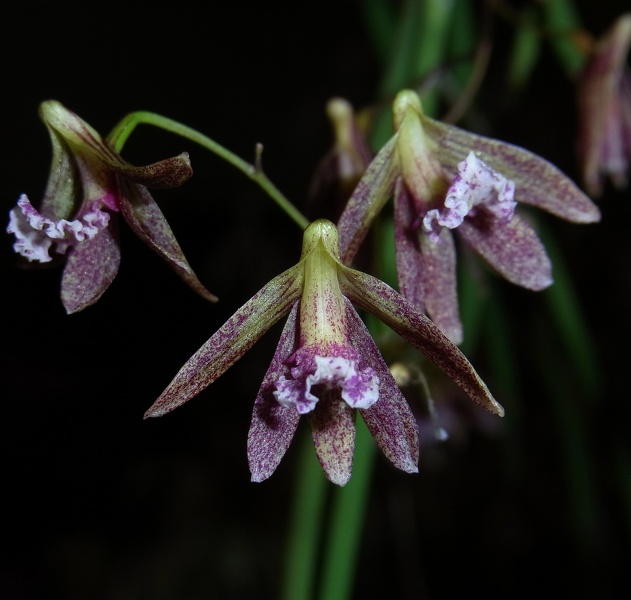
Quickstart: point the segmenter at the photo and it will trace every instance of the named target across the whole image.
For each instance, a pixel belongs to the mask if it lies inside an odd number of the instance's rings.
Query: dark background
[[[204,150],[180,138],[145,127],[135,132],[122,154],[139,165],[189,150],[196,175],[179,190],[154,193],[195,271],[221,302],[213,307],[194,295],[126,229],[123,233],[123,261],[118,277],[99,303],[80,314],[66,316],[59,300],[60,269],[24,270],[13,254],[8,234],[0,242],[4,310],[0,442],[2,496],[0,598],[8,600],[276,598],[297,453],[292,447],[275,475],[263,484],[250,484],[244,448],[252,403],[276,343],[275,329],[210,389],[166,418],[143,422],[142,416],[183,362],[244,302],[274,275],[297,262],[302,234],[254,184]],[[443,448],[423,447],[419,476],[396,473],[382,456],[377,461],[358,572],[357,597],[446,598],[475,593],[491,598],[522,598],[545,590],[581,597],[613,597],[629,564],[630,478],[628,427],[629,241],[630,193],[608,191],[600,201],[604,217],[600,225],[578,226],[546,220],[560,244],[587,321],[602,378],[600,388],[585,400],[549,323],[545,297],[497,284],[508,309],[520,379],[515,397],[503,397],[483,350],[471,357],[512,416],[508,426],[471,410]],[[336,94],[361,107],[375,100],[381,65],[363,24],[360,2],[326,0],[285,5],[278,2],[129,4],[62,2],[40,5],[25,2],[5,9],[0,28],[3,100],[1,213],[6,215],[22,192],[36,202],[46,186],[50,157],[48,134],[36,113],[41,100],[60,100],[104,135],[128,111],[150,110],[194,126],[250,161],[257,141],[264,143],[264,170],[300,207],[316,164],[331,142],[323,105]],[[544,54],[532,87],[509,103],[503,90],[502,34],[477,107],[490,117],[491,134],[541,153],[576,179],[574,87],[551,57]],[[626,3],[603,0],[578,3],[583,21],[596,34],[604,30]],[[545,369],[559,372],[557,395],[539,383]]]

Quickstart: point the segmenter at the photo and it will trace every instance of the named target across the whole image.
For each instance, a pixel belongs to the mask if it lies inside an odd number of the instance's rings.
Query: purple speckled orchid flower
[[[190,267],[165,218],[145,186],[156,188],[177,187],[191,177],[192,171],[187,153],[143,167],[135,167],[123,160],[99,134],[75,114],[56,101],[46,101],[40,105],[40,115],[49,132],[53,148],[53,159],[47,187],[39,211],[34,208],[26,195],[22,195],[16,208],[11,210],[8,231],[16,236],[14,250],[31,261],[48,262],[52,260],[50,251],[67,255],[61,286],[61,300],[68,313],[75,313],[95,303],[111,284],[119,269],[120,253],[117,214],[121,214],[136,235],[165,260],[174,271],[196,292],[212,301],[217,300],[200,282]]]
[[[515,211],[516,201],[538,207],[567,220],[579,223],[596,222],[600,217],[599,210],[577,186],[555,167],[543,159],[519,147],[470,133],[427,117],[416,94],[406,90],[398,94],[394,104],[395,134],[377,154],[353,193],[338,223],[341,259],[346,264],[351,264],[374,218],[393,194],[397,273],[401,293],[428,315],[455,344],[462,341],[462,327],[459,315],[456,284],[456,249],[452,230],[507,280],[531,290],[540,290],[552,284],[551,266],[548,256],[534,229]]]
[[[594,198],[602,195],[604,179],[607,175],[618,189],[627,186],[631,157],[631,72],[626,62],[631,44],[631,12],[619,17],[612,26],[595,44],[591,55],[580,75],[577,85],[579,113],[579,152],[585,188]]]
[[[381,450],[396,467],[406,472],[416,472],[418,459],[418,430],[412,413],[371,336],[353,305],[373,313],[438,366],[475,401],[495,414],[503,415],[503,411],[463,354],[421,311],[385,283],[369,275],[347,267],[340,262],[337,229],[330,221],[318,220],[305,229],[301,259],[297,264],[272,280],[241,308],[193,355],[146,413],[145,418],[162,416],[186,402],[212,383],[249,350],[258,339],[285,315],[289,315],[274,356],[256,397],[248,439],[248,456],[253,481],[264,481],[274,472],[292,441],[301,415],[306,414],[310,423],[317,454],[327,477],[336,484],[343,485],[350,479],[354,449],[356,410],[360,413]]]

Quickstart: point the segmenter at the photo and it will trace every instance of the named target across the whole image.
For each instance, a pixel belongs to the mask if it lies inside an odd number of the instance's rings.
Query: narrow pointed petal
[[[289,369],[286,364],[288,358],[294,352],[296,344],[296,324],[299,303],[295,303],[290,313],[281,335],[276,351],[255,400],[251,424],[248,435],[247,448],[249,466],[253,482],[260,482],[270,477],[275,471],[286,452],[295,434],[301,414],[294,408],[280,404],[273,395],[274,385],[283,374]]]
[[[47,218],[58,219],[70,219],[77,206],[75,206],[77,182],[76,169],[67,146],[56,132],[48,128],[52,146],[52,158],[49,178],[40,209],[41,214]]]
[[[113,281],[118,272],[120,264],[120,249],[117,223],[115,219],[110,219],[109,225],[91,239],[87,239],[69,251],[61,282],[61,297],[62,303],[68,314],[76,313],[97,302]]]
[[[420,241],[421,254],[423,258],[423,273],[425,296],[425,312],[449,339],[455,344],[460,344],[463,339],[463,329],[459,314],[456,267],[456,251],[453,234],[444,227],[439,236],[439,241],[435,242],[425,235],[421,234]]]
[[[124,191],[120,198],[120,210],[127,223],[137,236],[141,239],[155,252],[162,257],[178,276],[192,289],[203,297],[213,302],[217,301],[217,297],[211,293],[203,286],[190,266],[179,245],[172,230],[159,207],[147,189],[143,186],[120,182]]]
[[[579,223],[588,223],[600,221],[600,210],[578,186],[556,167],[544,159],[520,147],[465,131],[452,125],[448,125],[426,117],[424,124],[432,138],[439,144],[439,154],[444,167],[455,171],[454,166],[466,158],[472,149],[484,163],[515,182],[515,200],[538,207],[568,221]]]
[[[421,310],[425,312],[425,294],[423,282],[423,276],[418,276],[424,272],[422,255],[420,249],[420,241],[418,232],[413,225],[417,217],[417,212],[403,179],[399,176],[395,185],[394,204],[395,255],[398,283],[400,292]]]
[[[236,312],[184,365],[161,395],[145,414],[145,418],[162,416],[180,406],[195,396],[218,378],[241,357],[276,323],[287,314],[300,295],[303,281],[302,272],[302,265],[298,264],[273,279]]]
[[[190,159],[188,153],[184,152],[177,156],[169,158],[149,165],[137,167],[125,162],[110,165],[112,169],[120,173],[127,179],[135,183],[147,186],[153,189],[162,189],[178,187],[192,177],[193,173]]]
[[[343,263],[348,264],[352,262],[374,219],[392,195],[395,179],[394,153],[398,137],[395,135],[379,152],[373,160],[355,189],[344,210],[337,225],[339,233],[340,247],[340,257]]]
[[[496,220],[484,218],[481,214],[473,218],[467,218],[458,229],[459,236],[488,262],[494,269],[510,282],[535,291],[540,291],[552,284],[552,265],[544,247],[533,228],[517,214],[507,223],[500,223]]]
[[[463,333],[459,313],[456,276],[456,252],[452,234],[446,228],[441,228],[437,243],[423,232],[419,233],[414,230],[413,225],[416,215],[411,199],[401,179],[396,185],[394,208],[396,264],[400,292],[421,310],[426,313],[456,345],[462,342]]]
[[[344,294],[357,306],[371,312],[439,367],[444,373],[467,393],[470,398],[491,412],[503,416],[504,410],[493,397],[485,384],[462,352],[443,334],[439,328],[414,305],[385,283],[367,274],[346,267],[341,270],[340,282]]]
[[[350,408],[348,404],[342,400],[339,390],[324,388],[320,395],[320,399],[316,410],[312,411],[308,415],[315,447],[318,458],[327,478],[333,483],[342,486],[348,482],[351,476],[355,442],[355,409]]]
[[[394,466],[408,473],[418,473],[419,447],[418,427],[408,404],[393,378],[387,365],[368,330],[350,302],[346,300],[349,339],[353,347],[357,349],[362,359],[360,367],[365,363],[374,369],[379,379],[379,400],[367,409],[360,409],[360,413],[377,444]]]

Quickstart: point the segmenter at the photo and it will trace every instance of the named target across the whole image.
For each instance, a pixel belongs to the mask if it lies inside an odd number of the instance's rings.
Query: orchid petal
[[[394,135],[386,144],[375,157],[356,187],[345,208],[338,222],[340,257],[343,263],[350,264],[353,260],[374,219],[379,213],[392,194],[394,187],[396,170],[393,161],[393,157],[398,137]]]
[[[467,157],[472,148],[479,158],[495,170],[515,182],[515,200],[538,207],[568,221],[579,223],[588,223],[600,221],[600,212],[598,208],[580,188],[556,167],[544,159],[520,147],[465,131],[457,127],[440,122],[424,116],[424,124],[429,134],[439,145],[438,154],[444,167],[455,171],[454,167]]]
[[[109,287],[118,272],[120,264],[120,253],[118,227],[116,221],[110,219],[108,226],[91,239],[86,239],[75,246],[68,256],[62,277],[61,288],[61,300],[68,314],[76,313],[95,303]]]
[[[487,387],[462,352],[443,334],[439,328],[414,305],[385,283],[367,274],[346,267],[341,270],[340,283],[344,294],[357,306],[371,312],[439,367],[444,373],[467,393],[470,398],[491,412],[503,416],[504,410],[492,396]]]
[[[419,439],[416,421],[404,397],[391,374],[389,369],[367,328],[348,299],[345,299],[350,344],[357,349],[362,359],[359,366],[369,365],[374,369],[379,379],[379,399],[370,408],[360,409],[360,413],[377,444],[387,458],[398,468],[409,473],[418,472],[419,446]]]
[[[54,219],[71,218],[72,214],[78,208],[75,204],[78,184],[76,173],[77,169],[67,145],[58,133],[47,127],[52,146],[52,158],[49,179],[40,207],[40,211],[43,216]]]
[[[421,310],[425,311],[425,296],[423,282],[423,258],[420,252],[418,231],[414,224],[417,217],[415,205],[402,178],[398,178],[395,186],[394,205],[395,251],[396,268],[400,292]]]
[[[317,456],[326,476],[332,483],[342,486],[346,484],[351,477],[355,440],[355,410],[342,400],[339,389],[331,388],[324,388],[321,392],[317,410],[312,411],[308,415]]]
[[[112,169],[119,173],[128,180],[154,189],[162,189],[178,187],[193,176],[193,172],[188,152],[184,152],[177,156],[168,158],[145,166],[137,167],[125,162],[118,165],[111,165]]]
[[[120,210],[127,223],[137,236],[142,240],[155,252],[164,259],[167,263],[185,283],[204,298],[213,301],[218,301],[217,297],[212,294],[203,286],[190,266],[169,225],[162,212],[146,187],[138,185],[131,185],[125,182],[120,183],[128,191],[120,197]]]
[[[544,247],[533,228],[516,214],[509,222],[500,222],[481,212],[474,217],[465,220],[458,230],[460,237],[488,262],[494,269],[510,282],[535,291],[540,291],[552,284],[552,265]]]
[[[303,278],[302,267],[299,263],[276,277],[265,286],[247,302],[187,361],[161,395],[145,414],[145,418],[162,416],[183,404],[199,393],[219,377],[240,358],[276,323],[287,314],[301,295]]]
[[[453,234],[444,227],[439,235],[438,242],[434,242],[429,236],[420,235],[420,252],[422,259],[422,268],[420,272],[423,279],[425,305],[425,311],[431,319],[454,344],[460,344],[463,339],[463,329],[459,314],[457,287],[456,260],[456,249]]]
[[[437,241],[422,233],[418,234],[412,226],[416,217],[410,196],[402,180],[398,180],[396,187],[394,206],[396,258],[397,272],[400,292],[421,310],[426,313],[455,344],[461,343],[463,334],[458,305],[456,275],[456,253],[452,233],[443,227],[436,235]]]
[[[273,393],[275,382],[289,370],[286,363],[296,346],[297,330],[296,326],[299,303],[296,302],[291,310],[270,365],[265,375],[256,398],[247,443],[248,460],[253,482],[260,482],[270,477],[275,471],[286,452],[295,434],[300,418],[300,413],[293,407],[284,406],[275,399]]]

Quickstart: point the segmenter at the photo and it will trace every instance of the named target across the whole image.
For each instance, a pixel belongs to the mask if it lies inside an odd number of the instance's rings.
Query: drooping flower
[[[616,188],[622,188],[627,185],[631,159],[631,72],[626,62],[631,44],[631,12],[619,17],[612,26],[594,45],[593,50],[578,79],[579,137],[578,149],[580,158],[584,185],[590,195],[597,197],[602,194],[605,177],[609,177]]]
[[[354,447],[356,410],[361,415],[381,450],[396,467],[407,472],[416,472],[418,459],[418,430],[414,418],[385,361],[353,305],[374,314],[439,367],[475,401],[495,414],[503,415],[503,411],[465,357],[423,313],[388,285],[373,277],[343,265],[339,259],[338,231],[330,221],[318,220],[305,229],[301,259],[297,264],[272,280],[241,308],[193,355],[146,413],[145,418],[162,416],[185,403],[211,384],[250,349],[259,338],[284,316],[289,315],[273,358],[256,397],[248,439],[248,456],[253,481],[264,481],[275,471],[292,440],[302,414],[306,414],[310,423],[317,454],[327,477],[336,484],[344,485],[351,476]]]
[[[118,272],[120,261],[118,222],[119,213],[138,237],[166,261],[173,270],[196,292],[212,301],[217,300],[201,283],[193,272],[162,213],[146,187],[169,188],[179,186],[193,174],[187,153],[143,167],[135,167],[127,162],[89,125],[57,101],[44,101],[40,107],[40,115],[49,132],[53,149],[53,158],[47,187],[39,211],[35,209],[26,195],[21,195],[16,208],[11,210],[8,231],[16,236],[14,250],[31,261],[48,262],[53,259],[50,252],[67,256],[62,279],[61,300],[68,313],[77,312],[96,302],[109,286]]]
[[[462,341],[462,327],[459,315],[456,281],[456,247],[452,231],[506,279],[529,290],[540,290],[552,284],[551,264],[546,252],[534,229],[516,210],[517,202],[537,207],[572,222],[585,223],[599,221],[599,209],[569,178],[548,162],[522,148],[471,133],[427,117],[416,94],[406,90],[397,95],[394,105],[395,134],[377,154],[354,191],[338,223],[340,235],[340,255],[345,264],[351,263],[373,220],[393,194],[397,274],[401,293],[428,315],[455,344]]]

